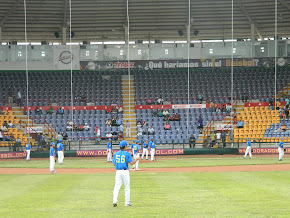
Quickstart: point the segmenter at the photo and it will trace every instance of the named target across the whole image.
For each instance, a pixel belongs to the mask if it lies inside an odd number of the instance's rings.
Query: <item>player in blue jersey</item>
[[[112,162],[112,146],[111,139],[108,139],[107,148],[107,162]]]
[[[131,143],[132,154],[134,157],[134,149],[133,148],[135,144],[135,140],[134,139],[132,145]]]
[[[50,152],[50,172],[52,173],[56,173],[55,169],[54,171],[54,166],[56,161],[55,150],[55,143],[53,142],[51,143]]]
[[[250,158],[252,158],[251,147],[251,142],[249,138],[247,138],[247,146],[244,157],[245,159],[249,153]]]
[[[140,157],[134,160],[132,160],[131,154],[126,151],[128,143],[124,140],[120,142],[120,151],[116,152],[114,155],[113,159],[113,163],[115,166],[116,172],[115,181],[115,185],[113,195],[113,207],[117,207],[117,203],[118,199],[119,191],[123,183],[124,183],[125,189],[125,206],[132,206],[130,203],[130,176],[128,164],[134,165],[139,159],[140,161]]]
[[[145,153],[146,155],[146,160],[148,160],[148,141],[145,141],[143,144],[143,150],[141,160],[143,160]]]
[[[284,155],[284,147],[283,149],[284,143],[284,138],[281,138],[281,140],[278,145],[279,158],[279,162],[280,160],[281,162]]]
[[[136,160],[138,157],[140,160],[140,156],[139,152],[140,146],[139,148],[140,143],[139,140],[137,140],[133,147],[133,158]],[[132,168],[138,171],[139,169],[139,159],[133,166]]]
[[[28,141],[25,147],[26,157],[26,161],[30,161],[30,154],[31,146],[30,141]]]
[[[151,161],[154,161],[155,160],[154,155],[155,157],[155,151],[156,145],[153,138],[151,138],[149,143],[150,149]]]
[[[57,145],[58,160],[59,165],[60,164],[63,164],[64,156],[64,147],[62,143],[61,144],[62,140],[60,139],[59,138]]]

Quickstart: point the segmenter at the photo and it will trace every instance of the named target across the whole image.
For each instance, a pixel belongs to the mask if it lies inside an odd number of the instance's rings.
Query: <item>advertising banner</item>
[[[278,148],[253,148],[252,154],[278,154],[279,152],[278,153]],[[239,154],[245,154],[246,148],[239,148]],[[290,148],[286,148],[285,147],[286,151],[285,153],[289,153],[290,152]]]
[[[105,110],[109,112],[114,108],[123,107],[122,105],[116,105],[114,106],[110,105],[108,106],[102,105],[100,106],[75,106],[74,105],[73,110]],[[56,111],[60,108],[64,110],[70,110],[72,109],[71,106],[52,106],[52,108],[55,112]],[[50,109],[50,106],[42,106],[38,108],[42,109],[40,110],[44,110],[46,111]],[[34,106],[32,106],[28,108],[30,109],[28,110],[34,110],[38,107]],[[27,106],[25,106],[24,108],[25,112],[27,110]]]
[[[80,150],[76,151],[76,156],[79,157],[98,157],[107,156],[107,151],[105,150]],[[184,154],[184,150],[182,149],[156,149],[156,150],[155,154],[158,155],[162,156],[163,155],[179,155]],[[113,154],[119,150],[113,150],[112,152]],[[132,150],[128,150],[126,151],[132,154]]]
[[[175,104],[177,105],[172,105],[172,109],[199,109],[208,107],[205,105],[207,104]]]
[[[167,69],[188,68],[188,61],[183,59],[180,60],[132,60],[128,65],[128,61],[80,61],[80,68],[85,71],[92,70],[111,70],[128,69],[129,66],[132,69],[146,70],[163,69]],[[218,59],[212,58],[210,59],[190,59],[189,64],[189,68],[227,68],[232,66],[237,67],[273,67],[275,62],[273,58],[234,58],[232,62],[231,58],[225,59]],[[290,58],[278,58],[277,65],[280,66],[286,66],[290,64]]]
[[[26,129],[27,133],[43,133],[43,128],[41,127],[27,127]]]
[[[11,152],[7,153],[0,153],[0,159],[11,159],[24,158],[26,157],[26,153],[24,152]]]

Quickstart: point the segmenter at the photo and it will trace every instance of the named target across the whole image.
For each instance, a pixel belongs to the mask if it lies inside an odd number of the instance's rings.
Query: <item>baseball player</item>
[[[108,139],[107,148],[107,162],[112,162],[112,146],[111,139]]]
[[[140,159],[139,148],[140,150],[139,145],[140,143],[138,139],[136,142],[136,144],[134,144],[133,149],[134,150],[133,157],[135,160],[138,158]],[[133,166],[132,168],[134,169],[134,167],[137,172],[139,169],[139,159]]]
[[[59,164],[63,164],[64,156],[64,147],[62,143],[61,144],[62,140],[62,139],[57,140],[59,141],[57,144],[58,161]]]
[[[30,154],[31,146],[30,141],[28,141],[25,147],[26,157],[26,161],[30,161]]]
[[[279,144],[278,145],[279,158],[279,162],[280,160],[281,162],[284,155],[284,148],[283,150],[284,142],[284,138],[281,138],[281,140]]]
[[[143,160],[145,153],[146,155],[146,160],[148,160],[148,141],[145,141],[143,144],[143,150],[141,160]]]
[[[113,195],[113,207],[117,207],[117,204],[119,191],[123,183],[124,183],[125,189],[125,206],[132,206],[130,203],[130,175],[128,165],[129,162],[133,166],[139,159],[140,161],[140,157],[136,158],[138,159],[132,160],[131,154],[126,151],[127,146],[127,142],[123,140],[123,141],[120,142],[120,151],[119,151],[114,154],[113,161],[112,161],[114,165],[116,170],[115,181],[115,185]]]
[[[54,147],[55,149],[55,143],[53,142],[51,143],[50,152],[50,172],[52,173],[56,173],[55,169],[54,171],[54,167],[56,160],[55,151]]]
[[[135,140],[134,139],[132,145],[131,143],[132,154],[134,157],[134,148],[133,148],[135,144]]]
[[[249,138],[247,138],[248,142],[247,140],[247,146],[246,151],[244,157],[245,159],[249,153],[250,159],[252,158],[251,147],[251,142]]]
[[[154,159],[155,153],[155,149],[156,145],[153,138],[149,139],[151,140],[149,143],[150,149],[151,161],[152,161],[156,160]]]

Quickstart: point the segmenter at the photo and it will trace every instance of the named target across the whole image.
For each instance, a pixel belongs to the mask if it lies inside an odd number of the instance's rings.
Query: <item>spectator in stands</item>
[[[123,112],[123,108],[121,107],[116,106],[116,108],[118,111],[118,113],[122,113]]]
[[[95,130],[96,144],[101,144],[101,139],[100,136],[101,138],[101,133],[100,128],[99,128],[96,126]]]
[[[7,132],[7,127],[3,124],[1,128],[2,133],[3,132]]]
[[[35,110],[35,115],[42,115],[42,111],[38,105]]]
[[[220,146],[221,136],[221,132],[217,132],[216,135],[216,139],[218,147]]]
[[[118,126],[116,122],[116,118],[114,114],[111,121],[111,125],[114,126]]]
[[[201,91],[198,95],[199,103],[202,104],[203,99],[203,95]]]
[[[165,109],[163,112],[163,117],[169,117],[169,113],[168,110]]]
[[[52,105],[47,112],[47,114],[53,114],[54,111],[53,110]]]
[[[9,128],[9,126],[7,122],[8,121],[4,121],[3,125],[7,128]]]
[[[19,150],[19,149],[21,146],[21,140],[18,138],[17,138],[14,145],[14,151]],[[1,131],[0,133],[1,135]]]
[[[165,131],[166,130],[170,130],[171,128],[170,124],[167,122],[164,126]]]
[[[85,123],[84,128],[85,131],[89,131],[90,127],[87,123]]]
[[[8,123],[8,127],[10,128],[14,128],[15,126],[10,120]]]
[[[152,99],[146,99],[146,103],[149,105],[153,104],[152,103]]]
[[[119,126],[122,124],[122,120],[118,118],[116,118],[116,125]]]
[[[68,131],[72,131],[73,127],[74,126],[68,125],[67,124],[66,130]]]
[[[13,106],[13,100],[14,102],[13,98],[13,94],[11,90],[9,90],[8,95],[8,104],[9,106]]]
[[[221,112],[226,112],[226,104],[222,104]]]
[[[138,134],[136,135],[145,135],[146,133],[146,131],[142,125],[138,130]]]
[[[216,141],[216,134],[214,131],[211,135],[211,147],[213,147],[215,145]]]
[[[274,99],[272,97],[269,102],[270,110],[273,110],[274,108]]]
[[[40,147],[42,151],[43,149],[43,137],[41,132],[39,135],[38,133],[38,144],[37,149],[38,151]]]
[[[167,120],[171,121],[175,121],[175,118],[173,114],[171,114]],[[165,120],[165,117],[164,118]]]
[[[163,111],[161,110],[159,110],[158,115],[158,117],[163,117]]]
[[[289,117],[289,109],[285,107],[285,116],[287,120]]]
[[[22,96],[20,90],[18,90],[17,97],[17,104],[20,108],[22,104]]]
[[[217,113],[220,113],[221,112],[221,108],[217,107],[216,110]]]
[[[157,116],[158,114],[158,110],[157,109],[153,109],[152,114],[152,116]]]
[[[107,119],[106,124],[107,126],[111,126],[111,119]]]
[[[285,111],[283,107],[280,107],[279,112],[280,119],[283,119],[285,115]]]
[[[226,112],[229,114],[231,112],[231,108],[232,108],[229,102],[226,106]]]
[[[237,124],[237,128],[243,128],[243,125],[247,123],[245,123],[241,120],[243,119],[240,119]]]
[[[289,106],[289,97],[286,97],[285,102],[285,108],[287,108],[288,110]]]
[[[203,120],[201,116],[199,116],[198,121],[197,119],[199,132],[201,135],[203,128]]]
[[[180,115],[177,113],[175,113],[174,120],[176,121],[180,121]]]
[[[189,139],[189,146],[190,148],[194,148],[195,146],[196,139],[194,135],[192,134]]]
[[[118,111],[119,110],[115,107],[114,106],[111,110],[111,113],[117,113]]]
[[[154,135],[155,133],[155,131],[153,127],[151,126],[150,125],[147,131],[149,136],[150,135]]]
[[[64,111],[63,112],[62,108],[60,108],[57,110],[57,114],[62,115],[63,115]]]
[[[276,105],[276,110],[279,110],[280,109],[280,105],[281,105],[278,99],[276,101],[275,107]]]
[[[106,135],[106,138],[112,138],[114,136],[111,134],[112,133],[108,131]]]
[[[285,124],[284,124],[279,128],[284,132],[286,132],[287,128]]]
[[[211,101],[210,104],[210,112],[214,112],[214,111],[215,107],[214,109],[215,105],[213,101]]]
[[[161,97],[157,99],[157,104],[162,105],[163,105],[164,100],[163,99],[162,97]]]
[[[138,128],[142,126],[142,122],[141,119],[138,119],[136,123],[137,127]]]
[[[82,124],[80,124],[78,128],[79,131],[83,131],[84,129],[84,125]]]
[[[63,140],[63,137],[60,132],[58,133],[57,134],[55,138],[57,142],[58,144],[60,140]]]
[[[122,133],[124,132],[124,128],[122,124],[119,126],[119,132],[123,132]]]
[[[131,125],[129,121],[128,120],[125,122],[126,136],[127,137],[131,137]]]

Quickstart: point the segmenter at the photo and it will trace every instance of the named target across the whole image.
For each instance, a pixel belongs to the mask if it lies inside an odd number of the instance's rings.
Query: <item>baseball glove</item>
[[[286,152],[286,149],[284,149],[284,152]]]

